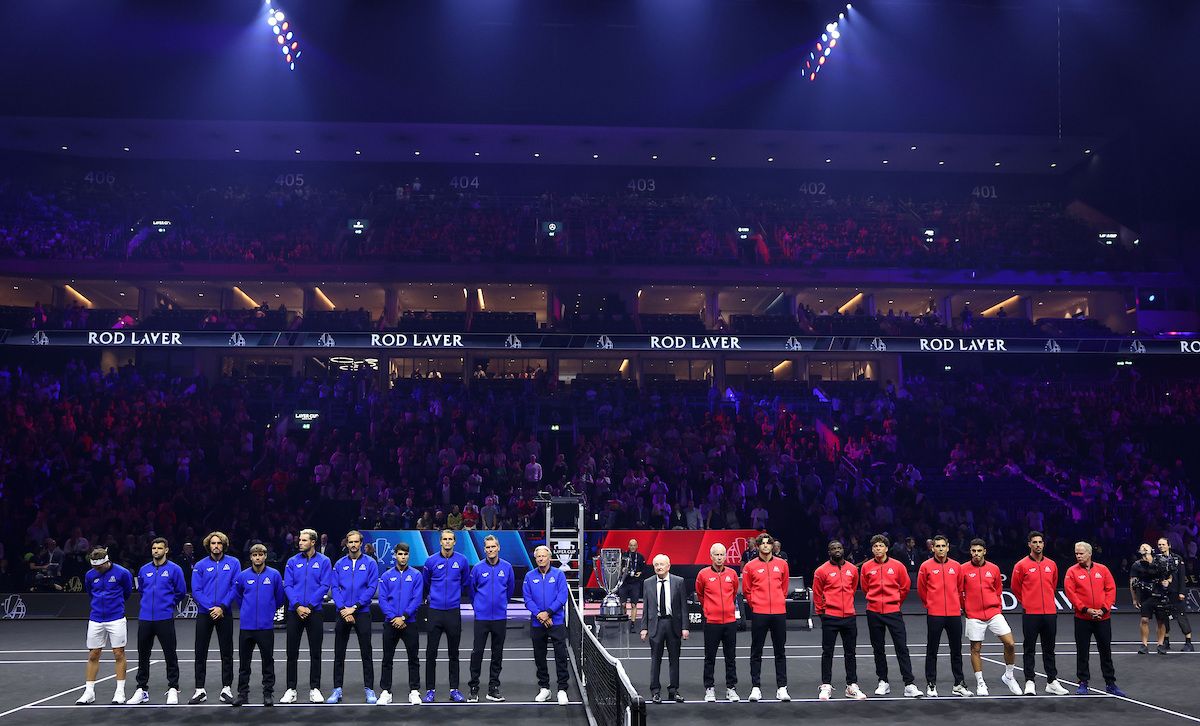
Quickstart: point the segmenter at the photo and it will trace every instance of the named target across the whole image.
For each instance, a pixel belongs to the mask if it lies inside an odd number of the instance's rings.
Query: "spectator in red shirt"
[[[879,684],[874,694],[882,696],[890,694],[885,646],[885,635],[890,633],[904,684],[904,696],[912,698],[922,695],[915,685],[901,607],[911,588],[911,581],[904,564],[888,557],[890,542],[885,535],[878,534],[871,537],[870,544],[873,557],[862,564],[860,571],[860,581],[867,598],[867,622]]]

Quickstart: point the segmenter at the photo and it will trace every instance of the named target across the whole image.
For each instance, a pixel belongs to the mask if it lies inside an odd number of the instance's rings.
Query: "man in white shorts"
[[[122,704],[125,700],[124,688],[126,675],[127,622],[125,616],[125,604],[133,589],[133,579],[130,571],[111,562],[104,547],[96,547],[90,553],[89,558],[92,569],[87,572],[84,579],[84,589],[91,597],[91,608],[85,647],[89,649],[84,692],[75,704],[83,705],[95,703],[95,683],[99,670],[101,654],[104,648],[111,648],[114,656],[116,675],[116,689],[112,700],[112,704]]]
[[[981,652],[984,638],[989,631],[1002,642],[1006,672],[1001,679],[1013,695],[1021,695],[1022,691],[1014,676],[1015,658],[1015,642],[1009,625],[1001,612],[1002,606],[1001,594],[1003,586],[1000,570],[995,564],[986,561],[986,543],[981,539],[973,539],[970,544],[971,560],[961,566],[964,609],[966,614],[965,631],[971,647],[971,661],[977,683],[977,694],[981,696],[990,695],[982,673],[982,659]]]

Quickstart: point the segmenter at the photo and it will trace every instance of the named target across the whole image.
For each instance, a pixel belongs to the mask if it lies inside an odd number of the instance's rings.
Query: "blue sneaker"
[[[434,689],[427,690],[423,699],[423,702],[428,703],[435,703],[436,693]]]
[[[377,697],[373,689],[369,688],[365,688],[365,699],[367,704],[373,705],[377,703]]]
[[[1075,692],[1077,696],[1078,695],[1088,695],[1089,691],[1088,685],[1088,681],[1084,680],[1079,683],[1079,684]]]
[[[461,692],[457,689],[450,689],[450,700],[454,702],[459,703],[465,702],[465,698]]]
[[[1120,689],[1116,683],[1112,683],[1107,685],[1106,692],[1111,695],[1119,697],[1126,697],[1126,694]]]
[[[330,696],[325,702],[327,704],[336,704],[341,702],[343,697],[343,689],[340,687],[335,687]]]

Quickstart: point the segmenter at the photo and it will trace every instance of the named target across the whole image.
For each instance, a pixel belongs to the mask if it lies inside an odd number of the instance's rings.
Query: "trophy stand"
[[[622,565],[621,550],[614,548],[602,548],[595,561],[595,571],[598,582],[605,592],[596,621],[601,622],[628,622],[628,617],[617,594],[625,580],[625,576]]]

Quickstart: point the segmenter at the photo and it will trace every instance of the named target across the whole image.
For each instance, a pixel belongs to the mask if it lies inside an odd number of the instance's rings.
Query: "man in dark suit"
[[[686,628],[687,609],[683,577],[669,574],[670,560],[665,554],[659,554],[653,558],[654,575],[643,582],[643,597],[644,605],[641,622],[641,639],[651,644],[651,690],[653,703],[662,703],[660,675],[662,655],[665,646],[669,659],[669,672],[668,699],[681,703],[686,700],[678,693],[681,649],[682,641],[689,637],[689,632]]]

